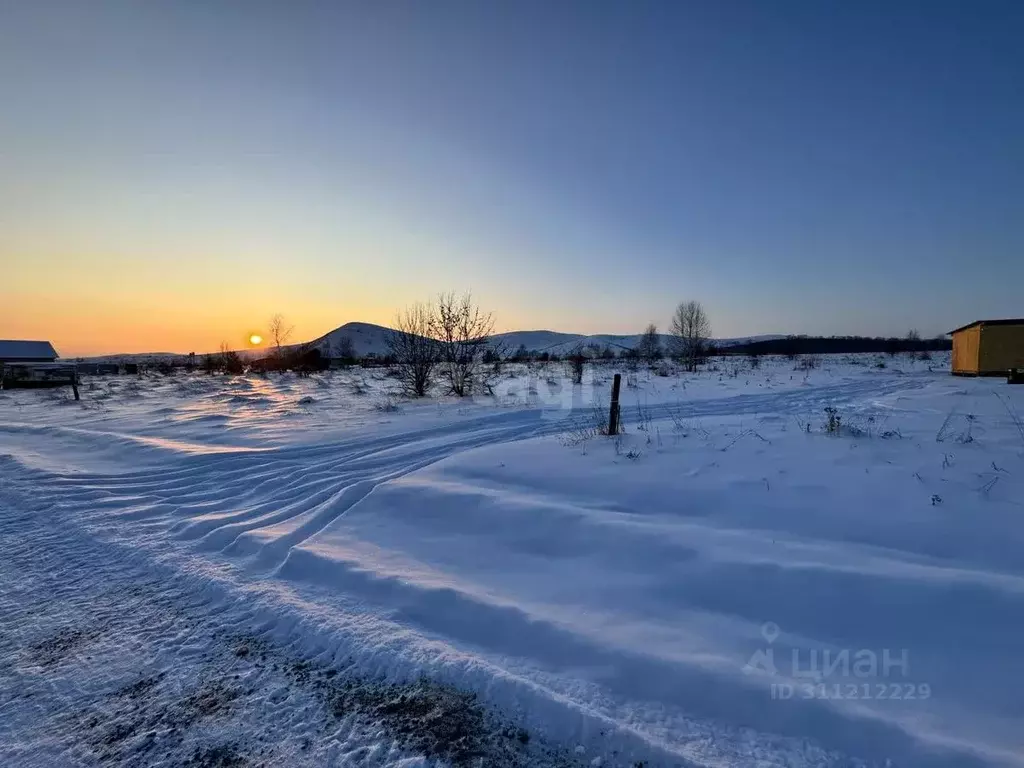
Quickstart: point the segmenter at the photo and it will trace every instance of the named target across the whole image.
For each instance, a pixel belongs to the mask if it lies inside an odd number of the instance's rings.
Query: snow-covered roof
[[[52,360],[57,358],[58,354],[50,342],[46,341],[20,340],[0,340],[0,360],[28,359],[33,360]]]

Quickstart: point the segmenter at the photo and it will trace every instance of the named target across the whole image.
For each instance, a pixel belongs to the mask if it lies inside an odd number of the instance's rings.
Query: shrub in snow
[[[559,442],[568,447],[583,446],[585,451],[586,442],[600,435],[608,435],[607,410],[598,398],[592,407],[574,414],[565,430],[558,436]]]
[[[824,427],[825,433],[832,435],[839,435],[842,424],[842,418],[835,407],[829,406],[824,409],[826,416],[826,421]]]
[[[374,401],[374,409],[379,412],[396,412],[400,410],[399,406],[390,394],[385,394]]]
[[[567,374],[574,385],[582,384],[583,377],[587,360],[581,348],[577,347],[566,359],[566,364]]]
[[[560,443],[567,447],[585,446],[587,442],[597,436],[600,432],[592,424],[585,420],[577,420],[564,430],[558,437]]]

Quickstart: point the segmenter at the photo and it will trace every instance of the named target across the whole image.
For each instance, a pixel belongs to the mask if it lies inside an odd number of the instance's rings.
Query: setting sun
[[[262,343],[263,339],[259,334],[252,334],[249,338],[249,343],[254,346],[257,346]]]

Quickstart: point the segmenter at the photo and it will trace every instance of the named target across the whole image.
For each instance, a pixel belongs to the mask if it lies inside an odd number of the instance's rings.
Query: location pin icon
[[[780,634],[780,628],[775,622],[767,622],[762,626],[761,631],[762,635],[769,644],[773,643],[777,639]]]

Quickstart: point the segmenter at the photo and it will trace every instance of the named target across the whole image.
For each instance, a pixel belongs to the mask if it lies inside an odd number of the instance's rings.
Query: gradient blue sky
[[[203,351],[262,327],[275,311],[291,317],[297,336],[308,339],[350,320],[388,323],[398,307],[447,289],[470,289],[496,316],[500,330],[543,328],[581,332],[637,332],[649,321],[664,327],[677,301],[697,297],[708,307],[716,336],[770,333],[938,333],[977,318],[1024,315],[1024,2],[737,2],[432,1],[428,2],[136,2],[0,0],[0,336],[52,338],[64,354],[163,349]]]

